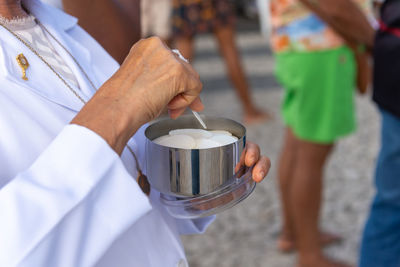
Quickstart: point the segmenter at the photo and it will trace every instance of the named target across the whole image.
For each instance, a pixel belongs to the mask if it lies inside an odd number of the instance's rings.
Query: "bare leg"
[[[326,267],[347,266],[328,259],[324,257],[322,253],[318,228],[318,222],[322,197],[323,175],[324,166],[328,157],[332,150],[333,145],[322,145],[304,141],[297,139],[297,147],[293,181],[291,182],[290,201],[290,209],[293,220],[296,242],[299,253],[299,266],[304,267]]]
[[[297,159],[295,169],[295,175],[291,189],[291,208],[294,221],[294,225],[295,235],[299,251],[299,255],[300,263],[308,261],[308,258],[322,257],[321,247],[320,247],[318,231],[318,223],[322,194],[322,182],[323,168],[326,160],[332,149],[333,145],[321,145],[299,140],[298,141],[298,149],[296,155]]]
[[[224,58],[229,75],[231,80],[242,103],[245,115],[244,118],[246,123],[252,123],[264,120],[269,118],[268,114],[256,108],[251,98],[251,94],[249,88],[240,60],[238,51],[235,43],[234,34],[234,30],[232,26],[228,26],[226,27],[220,27],[215,30],[215,35],[219,45],[220,51]]]
[[[296,164],[296,156],[298,148],[298,140],[294,135],[291,129],[287,127],[284,144],[280,158],[278,171],[281,199],[283,223],[281,234],[278,240],[277,248],[283,252],[290,252],[296,249],[294,233],[292,213],[290,209],[290,202],[291,190],[296,190],[292,188],[294,172],[294,168]],[[319,232],[319,242],[322,247],[342,240],[339,236],[332,234],[323,232]]]
[[[280,158],[278,169],[279,184],[281,201],[283,222],[281,237],[279,238],[278,245],[279,248],[284,251],[288,250],[287,242],[284,241],[294,240],[294,233],[290,208],[290,192],[295,164],[296,156],[298,147],[296,145],[296,139],[292,133],[291,129],[287,128],[286,133],[283,149]]]
[[[193,38],[187,37],[177,37],[175,40],[175,45],[182,55],[191,62],[193,59],[193,53],[194,55],[193,47]]]

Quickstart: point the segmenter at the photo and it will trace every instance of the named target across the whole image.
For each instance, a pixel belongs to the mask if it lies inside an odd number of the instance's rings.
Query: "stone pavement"
[[[273,167],[267,179],[259,185],[250,197],[235,207],[220,214],[204,235],[182,237],[191,267],[287,267],[294,266],[296,254],[280,254],[274,246],[280,229],[279,195],[277,189],[276,173],[278,156],[281,146],[284,129],[279,114],[282,91],[273,76],[273,59],[266,40],[253,30],[239,33],[238,41],[245,67],[253,89],[253,96],[258,105],[272,112],[275,118],[271,122],[248,127],[248,138],[261,146],[262,152],[271,158]],[[356,264],[361,232],[373,191],[372,180],[375,160],[379,144],[379,117],[368,97],[357,97],[357,112],[359,127],[357,133],[340,141],[326,171],[322,225],[324,229],[337,233],[345,237],[343,242],[326,250],[330,256]],[[206,107],[205,113],[241,120],[241,110],[237,99],[226,77],[223,63],[218,55],[212,36],[202,36],[196,41],[197,53],[194,65],[204,81],[204,92],[202,97]]]

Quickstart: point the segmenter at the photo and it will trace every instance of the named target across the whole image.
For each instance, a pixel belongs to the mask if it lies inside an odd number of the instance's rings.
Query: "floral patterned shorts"
[[[210,32],[214,31],[217,27],[229,26],[234,24],[235,19],[232,7],[228,0],[173,0],[173,32],[175,36],[179,36],[192,37],[198,33]]]

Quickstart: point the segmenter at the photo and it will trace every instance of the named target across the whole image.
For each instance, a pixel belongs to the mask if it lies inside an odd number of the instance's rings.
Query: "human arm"
[[[170,115],[175,118],[183,112],[186,106],[191,103],[187,101],[192,99],[191,109],[202,110],[202,105],[196,97],[196,88],[195,81],[198,80],[198,76],[189,65],[182,61],[173,53],[172,61],[178,60],[179,63],[193,80],[191,82],[189,78],[187,89],[194,88],[191,92],[184,92],[179,94],[170,101],[168,106]],[[254,181],[261,182],[269,171],[271,165],[269,159],[261,155],[259,146],[249,142],[248,143],[238,166],[245,165],[249,167],[254,166],[253,173]],[[181,234],[190,234],[203,232],[214,218],[206,218],[208,219],[186,220],[177,220],[178,226]],[[151,80],[145,80],[143,87],[150,92],[149,88],[153,87],[162,90],[163,85],[159,83],[153,76]],[[133,58],[137,55],[146,55],[147,52],[142,50],[141,45],[146,41],[141,41],[131,49],[131,57]],[[167,60],[162,57],[164,51],[160,51],[158,62],[163,62],[167,65],[164,66],[168,73],[175,73],[173,65],[166,64]],[[105,100],[111,103],[99,105],[99,107],[110,107],[109,111],[106,110],[102,113],[111,114],[110,109],[120,110],[112,106],[114,101]],[[121,68],[121,72],[126,68],[134,70],[135,67],[129,65],[129,56]],[[162,50],[167,48],[157,39],[151,38],[156,42],[155,46],[161,46]],[[117,79],[124,81],[130,80],[124,75],[120,78],[118,72],[116,75]],[[114,118],[118,118],[131,112],[127,112],[117,113]],[[100,114],[96,111],[90,111],[91,107],[89,107],[87,114]],[[151,113],[149,120],[155,117],[160,111]],[[71,123],[81,123],[85,121],[77,118]],[[158,70],[147,70],[157,77]],[[160,96],[161,91],[153,93],[153,97]],[[160,80],[164,83],[169,79],[163,76]],[[171,52],[168,48],[165,55],[169,58]],[[106,86],[105,88],[101,89],[106,91],[110,89],[113,91],[111,87]],[[98,93],[100,100],[105,99],[103,95]],[[151,51],[152,55],[157,57],[157,52]],[[123,98],[122,100],[116,102],[118,105],[124,102]],[[114,88],[121,88],[121,86],[114,84]],[[142,64],[136,60],[134,64]],[[186,86],[179,85],[177,86],[184,88]],[[106,93],[106,95],[111,95],[111,99],[113,94]],[[92,99],[97,102],[96,96]],[[113,122],[112,117],[108,121]],[[129,106],[123,103],[122,106]],[[147,106],[154,106],[152,103]],[[104,125],[109,125],[109,123],[104,123]],[[168,88],[163,89],[167,92]],[[116,141],[110,141],[111,144]],[[148,87],[144,86],[148,83]],[[101,126],[99,124],[94,127]],[[194,82],[194,85],[189,85]],[[145,114],[145,117],[150,116]],[[144,101],[139,101],[143,103]],[[185,80],[186,78],[181,79]]]
[[[132,45],[138,41],[141,37],[140,20],[140,0],[63,0],[64,10],[79,19],[79,24],[103,46],[111,56],[121,64],[129,52]]]
[[[124,230],[145,214],[151,208],[147,199],[131,175],[127,173],[126,169],[118,155],[101,136],[81,125],[67,125],[63,130],[51,124],[47,125],[39,113],[32,115],[32,124],[27,123],[25,127],[19,127],[26,132],[18,131],[14,122],[9,120],[9,113],[18,118],[19,125],[24,124],[23,120],[16,116],[23,112],[31,113],[19,105],[10,100],[3,89],[18,86],[13,83],[2,80],[0,119],[2,126],[0,137],[0,153],[3,164],[0,170],[0,181],[9,181],[0,191],[0,244],[0,266],[93,266],[98,258]],[[162,105],[167,105],[169,100],[164,98],[180,93],[178,86],[187,87],[185,82],[188,78],[184,71],[174,70],[174,66],[181,62],[173,56],[172,52],[159,46],[148,45],[149,40],[143,44],[152,51],[142,51],[130,60],[136,63],[135,68],[141,71],[154,65],[168,66],[169,78],[160,82],[167,87],[160,86],[154,82],[161,79],[162,69],[152,69],[153,87],[147,83],[129,87],[139,99],[146,98],[147,93],[157,94],[157,90],[166,90],[167,94],[158,93]],[[38,144],[31,147],[39,147],[47,138],[56,139],[49,145],[45,145],[40,149],[31,151],[29,146],[24,152],[28,155],[35,155],[36,160],[29,161],[29,165],[17,164],[13,167],[8,162],[20,162],[24,159],[14,155],[19,154],[25,137]],[[119,90],[125,86],[113,87],[109,85],[100,88],[98,92],[110,98],[126,91]],[[150,115],[138,112],[147,109],[142,105],[125,111],[140,114],[147,119],[158,110],[150,110]],[[38,105],[31,108],[41,110],[53,105],[44,101],[42,106]],[[54,115],[63,125],[70,116],[65,117]],[[124,72],[141,76],[141,72],[134,72],[127,66]],[[31,102],[31,98],[21,97],[18,103]],[[139,59],[147,53],[152,54],[155,58],[149,56],[149,60]],[[118,82],[128,82],[128,78],[121,72],[117,73],[125,78]],[[113,122],[107,121],[104,127],[113,128]],[[160,106],[159,101],[151,102],[154,109]],[[61,114],[71,113],[60,106]],[[159,48],[164,52],[160,58],[156,52]],[[171,109],[171,115],[176,116],[178,109]],[[109,82],[119,84],[114,76]],[[143,86],[147,91],[135,91]],[[90,105],[100,105],[105,102],[95,102]],[[33,102],[39,97],[32,94]],[[200,88],[193,94],[197,97]],[[183,84],[174,82],[181,79]],[[97,114],[96,118],[101,118],[101,114]],[[86,122],[92,121],[86,116]],[[85,114],[83,109],[79,115]],[[138,102],[132,101],[131,106]],[[128,208],[126,203],[131,203]]]
[[[139,42],[132,47],[129,55],[121,67],[98,91],[90,101],[71,122],[88,128],[102,136],[117,153],[121,153],[127,142],[142,125],[154,119],[167,107],[171,117],[176,118],[182,114],[187,107],[200,112],[204,108],[199,96],[202,86],[197,73],[191,66],[174,53],[156,36]],[[260,182],[267,175],[270,165],[269,159],[260,155],[260,148],[255,144],[248,142],[240,164],[248,166],[255,166],[253,173],[255,181]]]
[[[126,170],[118,156],[101,137],[86,128],[75,125],[67,125],[53,141],[28,168],[18,174],[0,190],[0,266],[12,267],[17,266],[51,266],[55,267],[68,266],[92,266],[114,241],[121,234],[133,223],[151,209],[148,199]],[[8,150],[1,150],[2,155]]]
[[[71,125],[67,125],[47,148],[41,153],[33,164],[10,180],[0,191],[0,235],[4,242],[0,242],[0,266],[92,266],[120,235],[151,209],[146,197],[126,170],[117,154],[119,145],[123,146],[124,141],[118,141],[116,136],[129,136],[143,123],[153,118],[165,105],[169,105],[171,116],[175,117],[182,113],[186,106],[196,107],[192,105],[196,100],[201,88],[197,76],[193,73],[169,50],[162,46],[162,42],[154,38],[142,42],[132,50],[131,56],[121,68],[98,92],[77,116]],[[124,130],[124,134],[119,132],[121,125]],[[1,137],[8,134],[3,131]]]
[[[370,49],[373,47],[374,31],[367,18],[353,0],[299,0],[323,20],[348,42],[355,45],[365,45]]]
[[[156,36],[139,42],[133,46],[128,56],[118,71],[104,84],[71,122],[88,128],[102,136],[117,153],[121,153],[127,142],[142,125],[154,119],[167,107],[171,117],[175,118],[182,114],[187,107],[200,112],[204,108],[199,97],[202,86],[199,76],[189,64],[183,61],[174,53]]]
[[[65,127],[48,147],[40,153],[32,165],[20,170],[14,177],[4,177],[8,172],[1,169],[1,180],[10,180],[0,191],[0,235],[2,241],[0,245],[0,266],[92,266],[120,234],[151,209],[148,200],[132,177],[128,173],[117,153],[105,140],[108,136],[101,136],[88,128],[95,125],[115,130],[114,123],[121,125],[115,120],[106,120],[109,118],[118,119],[122,117],[103,116],[101,112],[95,116],[83,116],[87,112],[106,111],[115,115],[119,112],[139,114],[139,125],[134,124],[135,120],[129,123],[128,130],[132,130],[148,120],[167,104],[174,98],[175,94],[185,93],[187,88],[192,88],[186,82],[189,78],[184,70],[180,67],[180,60],[176,58],[173,53],[161,46],[161,42],[153,39],[142,42],[140,53],[133,56],[127,63],[134,62],[137,72],[132,71],[131,65],[122,67],[108,82],[115,85],[104,85],[93,98],[90,105],[101,107],[83,109],[77,116],[86,120],[82,125],[71,124]],[[111,103],[97,100],[111,99],[118,102],[122,93],[125,100],[135,98],[129,94],[133,94],[139,99],[151,98],[147,101],[133,101],[125,104],[134,106],[138,103],[151,103],[150,110],[144,105],[139,104],[128,109],[114,111],[100,105]],[[8,120],[2,120],[3,130],[0,136],[0,152],[5,162],[9,160],[19,160],[12,157],[15,151],[5,148],[1,145],[10,133],[15,131],[12,123],[7,125]],[[147,82],[150,77],[143,74],[143,69],[149,70],[153,65],[160,65],[161,69],[152,68],[150,74],[153,83]],[[30,138],[41,137],[34,131],[36,124],[28,125]],[[201,88],[201,83],[194,79],[197,90],[193,95],[192,101],[197,98]],[[173,108],[177,103],[171,103],[171,116],[177,116],[180,112],[179,107]],[[7,98],[0,94],[0,102],[7,107]],[[1,109],[0,118],[6,117],[5,110]],[[138,76],[149,77],[141,81]],[[159,96],[154,102],[152,94]],[[163,72],[167,72],[168,76],[163,76]],[[13,142],[20,142],[17,137]],[[146,91],[137,90],[143,87]],[[125,116],[130,119],[135,116]],[[182,79],[182,83],[175,82]],[[120,83],[129,83],[124,86]],[[122,107],[114,104],[113,107]],[[126,203],[131,203],[128,208]]]

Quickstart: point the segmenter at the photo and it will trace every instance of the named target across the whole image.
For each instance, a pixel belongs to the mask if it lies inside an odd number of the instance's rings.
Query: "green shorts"
[[[346,47],[341,47],[336,49],[313,52],[298,53],[296,52],[282,53],[277,55],[276,74],[278,79],[285,89],[285,94],[282,106],[283,117],[286,125],[291,128],[296,136],[301,139],[307,141],[325,144],[330,144],[336,141],[338,138],[349,134],[355,130],[354,96],[356,81],[356,65],[353,53]]]

